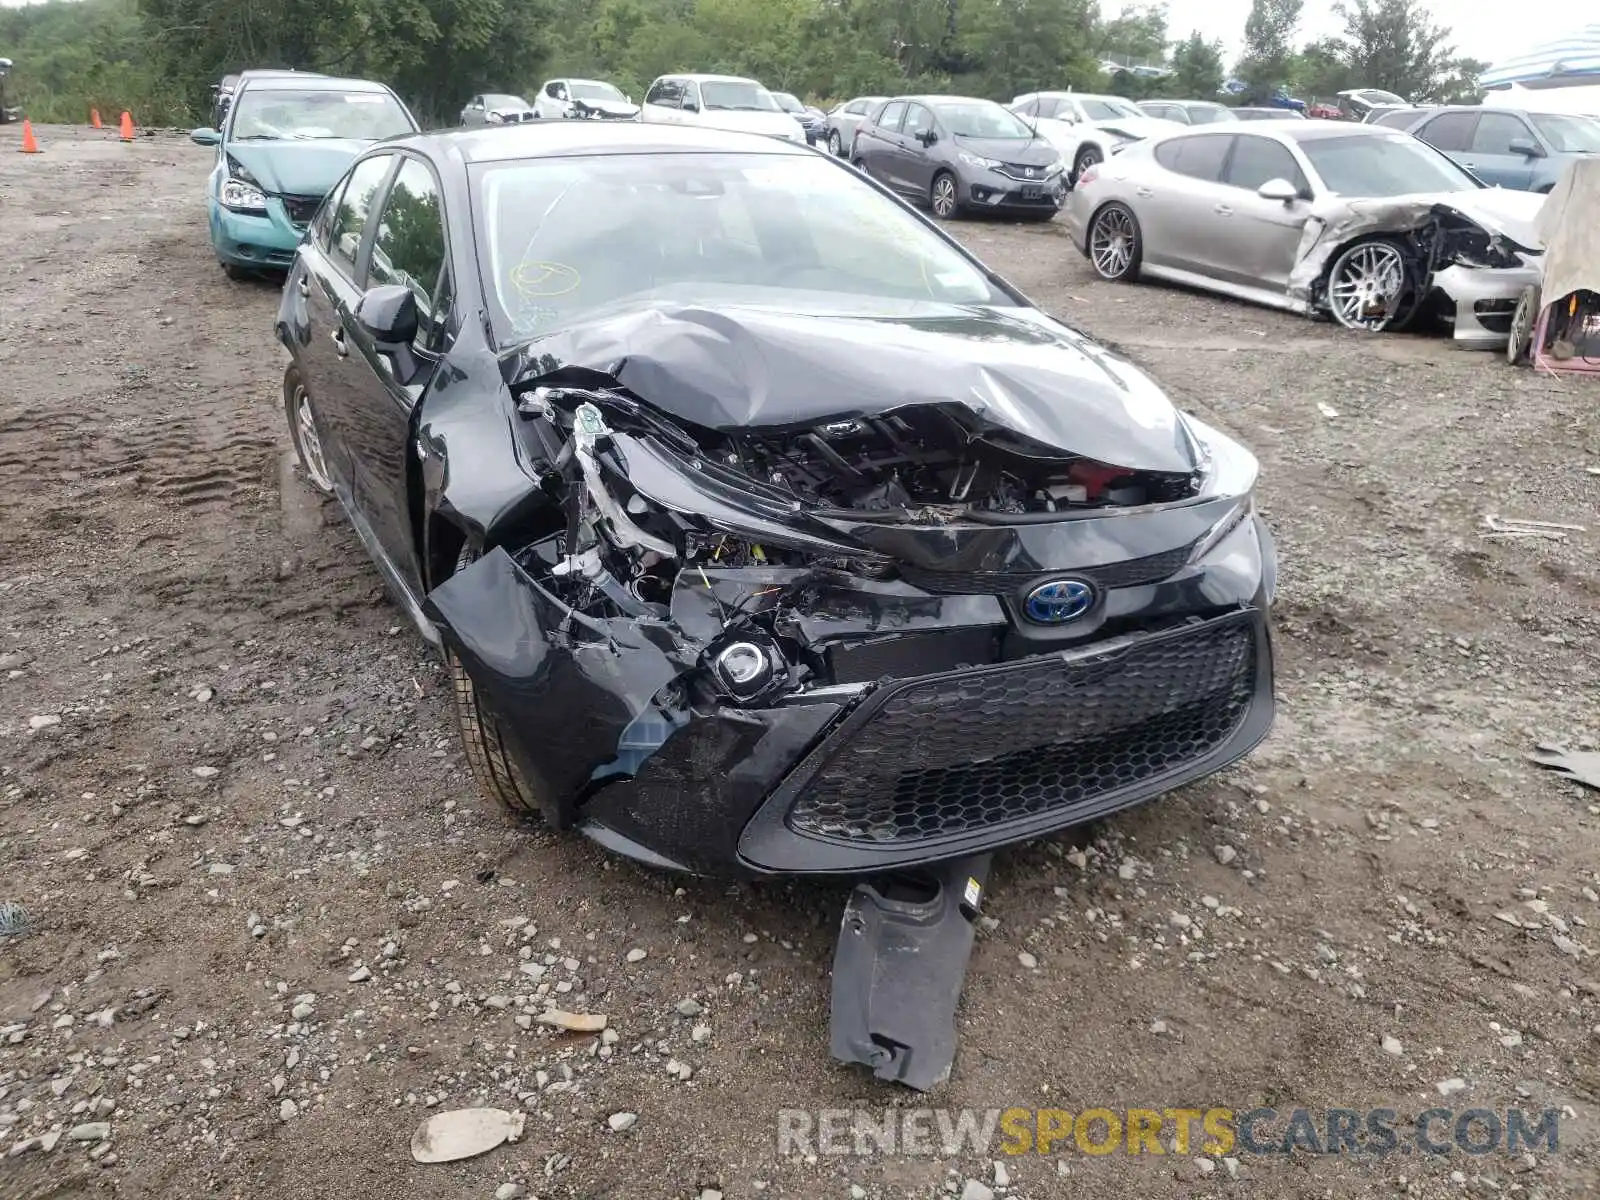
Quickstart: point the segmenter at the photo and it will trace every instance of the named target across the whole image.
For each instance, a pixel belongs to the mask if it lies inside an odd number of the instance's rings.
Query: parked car
[[[543,119],[567,118],[572,119],[634,120],[639,117],[640,107],[627,95],[613,84],[603,81],[573,78],[548,80],[542,85],[535,99],[536,114]]]
[[[826,114],[827,128],[826,138],[829,150],[834,156],[848,158],[852,150],[856,132],[860,124],[871,115],[876,108],[887,101],[887,97],[857,97],[836,106]]]
[[[1348,122],[1286,121],[1212,130],[1190,130],[1135,145],[1080,178],[1066,208],[1069,232],[1098,275],[1109,280],[1132,280],[1141,274],[1294,311],[1326,312],[1350,328],[1398,328],[1430,299],[1452,318],[1457,342],[1483,347],[1503,346],[1521,287],[1538,279],[1538,236],[1533,224],[1541,198],[1486,187],[1439,152],[1401,131]],[[1305,245],[1308,221],[1313,224],[1315,255]]]
[[[533,106],[526,100],[514,94],[486,93],[473,96],[460,112],[460,124],[467,127],[490,125],[513,124],[537,119],[537,114]]]
[[[656,124],[679,124],[763,134],[791,141],[806,142],[806,131],[795,117],[783,111],[769,91],[755,80],[734,75],[664,75],[653,82],[645,97],[640,116],[641,121]]]
[[[241,75],[221,131],[207,127],[192,130],[191,140],[216,149],[216,161],[208,181],[208,223],[212,246],[229,278],[239,279],[263,268],[286,269],[293,261],[295,247],[329,189],[358,154],[375,141],[418,131],[417,122],[395,93],[383,84],[362,80],[295,74],[246,72]]]
[[[1409,106],[1410,101],[1392,92],[1374,88],[1347,89],[1337,93],[1341,114],[1349,120],[1364,121],[1375,111]]]
[[[1137,140],[1182,128],[1178,123],[1147,115],[1130,101],[1117,97],[1056,92],[1027,93],[1014,99],[1009,108],[1056,148],[1068,166],[1067,183],[1069,187],[1081,172]]]
[[[807,143],[814,146],[827,141],[828,125],[826,115],[817,108],[805,105],[794,94],[783,92],[773,92],[772,95],[782,110],[795,118],[801,125],[806,135]]]
[[[1306,111],[1308,117],[1313,119],[1340,120],[1345,118],[1345,114],[1337,104],[1314,100],[1308,107]]]
[[[1138,107],[1148,116],[1157,117],[1187,125],[1198,125],[1233,121],[1237,119],[1232,108],[1215,102],[1190,100],[1148,100],[1139,102]]]
[[[967,97],[922,95],[893,98],[857,129],[852,160],[868,175],[910,199],[930,205],[936,216],[947,219],[968,211],[992,211],[1050,219],[1058,209],[1067,183],[1059,150],[1014,113],[992,101]]]
[[[798,873],[853,876],[987,851],[1126,808],[1221,769],[1261,741],[1272,722],[1274,548],[1252,499],[1258,465],[1240,444],[1174,407],[1139,369],[1034,307],[951,237],[844,163],[769,136],[654,124],[565,123],[429,134],[370,148],[352,166],[300,247],[278,311],[286,413],[305,480],[334,497],[422,636],[441,650],[466,761],[488,799],[656,867],[735,877]]]
[[[1304,111],[1286,108],[1274,107],[1238,106],[1231,109],[1236,118],[1243,121],[1277,120],[1288,119],[1306,119]]]
[[[1364,123],[1405,130],[1416,124],[1419,118],[1434,110],[1429,106],[1380,107],[1372,110],[1364,119]]]
[[[8,105],[6,95],[6,79],[14,64],[10,58],[0,58],[0,124],[13,123],[22,120],[22,111],[20,107]]]
[[[1471,106],[1440,106],[1410,125],[1410,132],[1442,152],[1487,184],[1518,190],[1549,193],[1570,161],[1600,154],[1600,123],[1582,116]]]

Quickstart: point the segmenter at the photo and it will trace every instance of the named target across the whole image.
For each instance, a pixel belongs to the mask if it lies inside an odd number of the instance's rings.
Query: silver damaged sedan
[[[1519,291],[1538,280],[1541,251],[1534,225],[1543,196],[1487,187],[1442,154],[1407,134],[1380,126],[1311,121],[1201,127],[1133,144],[1083,174],[1070,196],[1064,217],[1075,243],[1103,279],[1128,281],[1144,275],[1293,311],[1329,315],[1346,327],[1372,331],[1401,329],[1426,307],[1452,322],[1456,343],[1485,350],[1505,346]]]

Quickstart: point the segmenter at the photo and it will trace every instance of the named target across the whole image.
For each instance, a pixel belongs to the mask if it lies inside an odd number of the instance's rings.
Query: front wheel
[[[843,147],[839,132],[836,130],[830,130],[828,137],[828,148],[830,153],[835,157],[843,157]]]
[[[1349,329],[1367,332],[1381,332],[1402,327],[1419,308],[1420,295],[1414,273],[1399,245],[1391,240],[1379,238],[1358,242],[1345,250],[1335,261],[1328,275],[1326,294],[1330,313],[1339,324]]]
[[[1506,351],[1506,359],[1509,364],[1515,366],[1529,356],[1532,346],[1534,328],[1537,322],[1540,304],[1540,287],[1531,284],[1524,287],[1520,294],[1512,317]]]
[[[309,483],[322,495],[330,495],[333,491],[331,476],[327,468],[321,433],[312,398],[305,384],[298,364],[291,364],[286,370],[283,385],[285,412],[295,452]]]
[[[1074,162],[1072,177],[1072,182],[1074,186],[1086,171],[1104,160],[1098,148],[1090,145],[1082,148]]]
[[[224,273],[229,280],[237,282],[244,281],[252,278],[254,273],[248,269],[229,262],[222,262],[221,266]]]
[[[452,694],[452,707],[469,771],[485,796],[519,818],[533,819],[540,817],[539,790],[532,786],[507,748],[499,719],[482,704],[473,682],[458,657],[447,648],[445,654]],[[454,569],[459,572],[479,557],[469,544],[462,547]]]
[[[932,182],[930,197],[931,207],[935,215],[941,219],[951,219],[957,215],[960,207],[958,198],[956,179],[948,172],[942,171],[937,174]]]
[[[1090,262],[1097,275],[1108,281],[1132,281],[1137,278],[1142,254],[1141,231],[1136,217],[1130,209],[1119,203],[1110,203],[1097,212],[1092,219],[1086,236]]]

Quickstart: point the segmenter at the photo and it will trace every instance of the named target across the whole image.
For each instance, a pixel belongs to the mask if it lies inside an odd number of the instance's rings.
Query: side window
[[[919,104],[913,104],[908,107],[903,127],[903,133],[908,137],[914,137],[923,132],[934,128],[934,119],[932,113],[925,107]]]
[[[1486,111],[1479,116],[1478,124],[1471,145],[1471,153],[1491,155],[1510,155],[1512,141],[1538,142],[1521,119],[1511,114]]]
[[[433,298],[445,259],[446,245],[439,191],[431,171],[417,159],[406,159],[387,195],[375,231],[367,284],[398,284],[408,287],[416,298],[420,319],[419,341],[429,345],[433,328]]]
[[[1306,180],[1291,152],[1281,144],[1268,138],[1254,135],[1236,135],[1232,157],[1228,164],[1225,180],[1230,185],[1254,191],[1270,180],[1283,179],[1302,189],[1306,186]]]
[[[311,227],[311,240],[325,253],[330,250],[332,229],[334,225],[334,218],[342,199],[343,186],[345,181],[341,179],[331,190],[318,210]]]
[[[1394,128],[1404,129],[1416,120],[1417,114],[1416,110],[1397,110],[1376,116],[1371,123]]]
[[[1223,164],[1230,145],[1234,139],[1232,135],[1206,135],[1173,138],[1156,147],[1155,156],[1159,164],[1176,173],[1208,182],[1220,182]]]
[[[878,117],[876,124],[879,128],[889,132],[898,131],[906,108],[905,101],[895,101],[886,105]]]
[[[348,183],[332,216],[328,252],[331,258],[350,276],[354,279],[361,241],[377,191],[393,165],[393,154],[380,154],[361,161],[351,172]]]
[[[684,81],[678,85],[678,102],[681,107],[698,111],[701,107],[701,98],[698,84],[692,81]]]
[[[1446,152],[1465,152],[1471,144],[1479,114],[1474,112],[1455,112],[1440,115],[1416,130],[1415,134],[1437,149]]]
[[[653,84],[645,98],[645,103],[676,108],[678,101],[675,81],[663,78],[658,80]]]
[[[563,90],[560,81],[550,81],[545,88],[545,94],[549,97],[555,99],[561,99]]]
[[[1032,117],[1044,115],[1041,110],[1042,102],[1036,97],[1030,99],[1023,103],[1012,107],[1012,111],[1021,117]]]

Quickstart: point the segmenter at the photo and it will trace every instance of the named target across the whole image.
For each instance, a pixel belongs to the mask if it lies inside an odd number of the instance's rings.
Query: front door
[[[1309,210],[1303,199],[1287,202],[1262,198],[1256,190],[1269,181],[1283,179],[1304,193],[1309,190],[1305,175],[1291,152],[1279,142],[1265,136],[1237,134],[1222,180],[1233,194],[1224,198],[1225,218],[1215,224],[1217,240],[1213,264],[1219,279],[1240,286],[1285,291]]]

